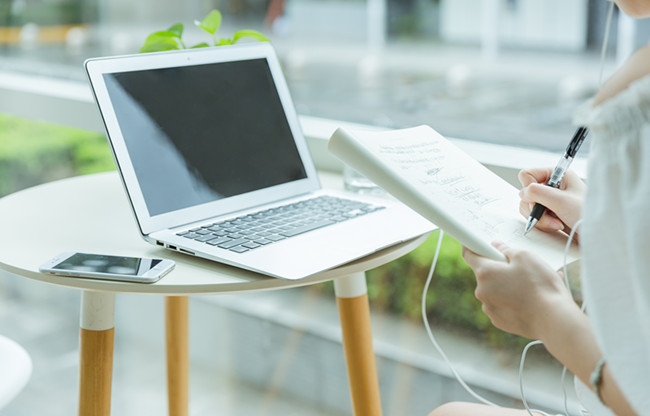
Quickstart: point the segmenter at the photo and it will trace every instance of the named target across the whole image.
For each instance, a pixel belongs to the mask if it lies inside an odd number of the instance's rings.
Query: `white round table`
[[[188,295],[242,292],[288,288],[334,280],[353,406],[355,415],[380,415],[381,411],[370,327],[369,311],[364,272],[400,257],[420,245],[426,236],[397,245],[354,262],[296,281],[277,279],[207,260],[174,252],[149,244],[140,237],[117,172],[109,172],[56,181],[17,192],[0,199],[0,269],[22,277],[83,290],[81,312],[79,415],[109,415],[110,411],[113,347],[115,294],[126,293],[165,295],[169,409],[170,415],[188,415]],[[39,265],[63,251],[75,251],[130,256],[170,258],[176,262],[176,269],[156,283],[146,284],[105,281],[48,275],[38,272]]]

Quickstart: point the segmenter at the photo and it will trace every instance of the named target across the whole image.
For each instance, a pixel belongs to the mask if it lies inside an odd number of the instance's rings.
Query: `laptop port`
[[[180,252],[192,255],[194,255],[196,254],[192,252],[181,248],[179,248],[179,250]]]
[[[164,243],[160,241],[156,241],[156,244],[160,246],[163,246],[164,248]]]
[[[177,250],[177,247],[172,245],[167,245],[167,249],[168,248],[172,250]]]

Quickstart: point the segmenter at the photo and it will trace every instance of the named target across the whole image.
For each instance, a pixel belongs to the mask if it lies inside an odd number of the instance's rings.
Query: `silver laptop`
[[[84,63],[116,162],[142,236],[148,242],[170,249],[285,279],[300,279],[343,264],[431,231],[434,226],[402,204],[321,189],[279,62],[270,43],[255,44],[91,59]]]

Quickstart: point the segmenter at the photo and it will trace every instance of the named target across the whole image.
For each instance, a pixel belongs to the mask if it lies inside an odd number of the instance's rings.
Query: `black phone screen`
[[[122,275],[139,276],[143,275],[162,261],[159,259],[145,259],[141,258],[101,255],[80,253],[76,253],[53,267],[54,270],[84,272],[102,273],[116,275]]]

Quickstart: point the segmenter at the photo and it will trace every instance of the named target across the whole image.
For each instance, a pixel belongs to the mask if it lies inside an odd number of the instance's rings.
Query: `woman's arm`
[[[634,53],[626,63],[609,79],[605,83],[597,94],[594,99],[593,105],[597,106],[608,100],[627,88],[633,82],[650,74],[650,46],[645,46]]]
[[[495,326],[505,331],[529,338],[541,340],[549,352],[587,385],[590,386],[590,377],[602,355],[590,326],[587,316],[580,310],[573,300],[561,277],[539,258],[528,252],[507,247],[501,244],[494,244],[508,258],[506,263],[492,260],[479,256],[467,249],[463,248],[463,256],[474,271],[477,279],[476,297],[483,303],[483,310],[490,318]],[[618,415],[631,415],[635,414],[620,391],[606,364],[599,391],[604,402]]]
[[[590,377],[602,355],[599,349],[594,335],[589,324],[588,318],[581,313],[576,315],[558,317],[554,327],[548,331],[543,342],[549,352],[570,371],[574,374],[586,385],[593,389],[590,383]],[[631,407],[620,390],[607,364],[604,365],[598,394],[606,405],[618,416],[637,415]]]

